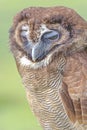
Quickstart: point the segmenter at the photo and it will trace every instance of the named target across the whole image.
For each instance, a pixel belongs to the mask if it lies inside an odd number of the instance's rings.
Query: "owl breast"
[[[58,130],[64,128],[72,130],[76,130],[75,129],[72,124],[67,115],[65,110],[64,109],[59,92],[60,89],[62,84],[62,74],[61,74],[64,68],[66,60],[65,59],[61,54],[58,59],[55,57],[54,61],[49,64],[48,66],[40,68],[41,69],[34,69],[34,70],[29,67],[25,66],[20,66],[20,70],[22,78],[24,85],[26,88],[27,97],[30,105],[32,109],[32,110],[35,114],[39,120],[43,128],[47,130],[49,129],[50,130]],[[55,68],[54,66],[55,64]]]

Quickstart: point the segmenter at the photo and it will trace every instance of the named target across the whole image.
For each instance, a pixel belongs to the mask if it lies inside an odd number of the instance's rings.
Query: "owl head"
[[[17,62],[21,63],[20,64],[29,66],[32,68],[37,68],[43,66],[45,66],[51,62],[57,56],[61,53],[65,55],[65,56],[70,55],[73,51],[75,54],[75,52],[80,50],[83,49],[87,40],[86,35],[87,35],[86,31],[87,27],[87,24],[84,19],[79,16],[74,10],[64,7],[51,7],[47,8],[35,7],[31,7],[26,9],[25,9],[17,14],[14,18],[12,28],[11,26],[10,33],[10,44],[12,52]]]

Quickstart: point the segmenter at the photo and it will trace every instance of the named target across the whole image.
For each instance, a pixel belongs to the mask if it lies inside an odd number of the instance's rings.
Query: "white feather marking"
[[[30,62],[24,55],[21,59],[20,57],[20,61],[21,65],[28,66],[29,66]]]
[[[41,37],[45,32],[49,32],[50,31],[46,26],[45,24],[42,24],[40,28],[41,33]]]
[[[44,60],[43,60],[39,62],[33,62],[29,60],[26,56],[24,56],[21,58],[20,59],[20,64],[23,66],[29,67],[35,69],[42,68],[40,67],[47,66],[51,61],[51,55],[53,54],[48,55]]]

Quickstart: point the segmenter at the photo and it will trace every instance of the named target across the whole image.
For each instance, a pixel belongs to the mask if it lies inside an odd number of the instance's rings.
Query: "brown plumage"
[[[32,7],[23,10],[14,17],[13,24],[10,30],[10,46],[16,62],[18,70],[21,76],[24,85],[26,90],[28,100],[32,110],[35,114],[38,119],[44,130],[87,130],[87,22],[77,14],[74,10],[64,7],[52,7],[46,8],[36,7]]]

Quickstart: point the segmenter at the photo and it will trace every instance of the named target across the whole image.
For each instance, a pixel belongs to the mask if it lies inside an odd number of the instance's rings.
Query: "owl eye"
[[[52,30],[43,34],[42,39],[47,39],[52,41],[53,40],[58,40],[60,36],[58,35],[60,35],[58,31],[54,30]]]
[[[28,40],[29,30],[29,29],[28,25],[23,25],[20,31],[20,33],[21,37],[24,42]]]
[[[21,36],[26,37],[27,37],[27,36],[29,33],[29,29],[28,25],[23,25],[20,31],[21,31]]]

